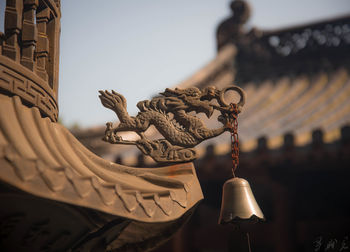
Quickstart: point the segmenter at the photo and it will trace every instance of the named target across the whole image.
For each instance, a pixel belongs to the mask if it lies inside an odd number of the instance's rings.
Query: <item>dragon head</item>
[[[209,118],[213,114],[214,110],[213,106],[209,103],[210,99],[203,99],[203,97],[207,96],[207,93],[204,93],[199,89],[195,87],[189,87],[191,88],[181,89],[178,88],[172,89],[167,88],[164,93],[159,93],[167,98],[167,105],[171,107],[172,110],[183,110],[186,112],[191,112],[193,111],[197,113],[203,113]]]
[[[225,101],[224,96],[225,92],[231,90],[236,92],[240,95],[240,99],[237,104],[239,113],[245,102],[245,93],[240,87],[236,86],[230,86],[222,90],[218,90],[216,87],[210,86],[201,90],[196,87],[192,87],[184,89],[174,88],[176,89],[171,89],[167,88],[164,93],[159,93],[167,98],[167,106],[169,106],[170,110],[175,111],[184,110],[182,111],[189,112],[204,113],[209,119],[215,110],[221,111],[222,115],[219,119],[219,121],[224,121],[221,119],[229,114],[231,109],[231,105]],[[216,100],[217,104],[211,103],[212,99]]]

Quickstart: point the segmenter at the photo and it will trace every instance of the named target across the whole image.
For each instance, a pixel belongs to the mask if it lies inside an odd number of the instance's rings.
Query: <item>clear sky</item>
[[[162,91],[167,87],[172,87],[184,80],[215,57],[216,52],[215,31],[218,24],[230,15],[229,0],[105,0],[101,1],[83,0],[62,0],[60,68],[60,87],[59,98],[60,116],[66,127],[76,123],[83,127],[102,125],[108,121],[115,121],[116,117],[113,112],[103,107],[99,100],[97,91],[101,89],[113,89],[126,97],[130,114],[137,114],[136,103],[141,100],[148,99],[153,95]],[[350,0],[249,0],[253,13],[248,25],[260,28],[273,29],[320,20],[350,13]]]

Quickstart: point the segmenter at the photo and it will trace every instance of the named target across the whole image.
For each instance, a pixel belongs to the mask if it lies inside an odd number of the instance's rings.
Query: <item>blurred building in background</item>
[[[249,180],[256,197],[267,219],[265,223],[251,226],[250,231],[252,251],[349,251],[350,217],[350,186],[348,181],[350,169],[350,16],[338,17],[300,26],[270,31],[256,29],[246,30],[245,25],[249,18],[250,10],[246,2],[238,0],[231,3],[232,16],[222,22],[217,29],[217,44],[218,52],[215,59],[177,87],[195,87],[216,86],[221,88],[234,83],[244,88],[247,93],[247,102],[239,118],[239,135],[241,142],[240,166],[235,174]],[[202,154],[195,164],[205,198],[189,223],[170,240],[155,251],[248,251],[244,235],[229,226],[217,226],[219,212],[222,186],[225,180],[230,178],[231,162],[229,134],[225,135],[201,145]],[[92,129],[76,131],[75,135],[93,151],[121,163],[129,162],[130,156],[118,151],[116,147],[102,142],[104,127]],[[142,156],[137,159],[133,152],[135,166],[151,166]]]

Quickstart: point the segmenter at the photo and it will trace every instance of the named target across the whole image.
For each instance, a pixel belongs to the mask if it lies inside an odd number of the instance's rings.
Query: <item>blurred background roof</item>
[[[124,95],[128,102],[128,109],[131,114],[137,114],[136,102],[146,99],[168,87],[176,86],[216,56],[215,30],[219,23],[230,15],[229,0],[213,1],[183,1],[104,1],[100,3],[91,1],[62,1],[62,21],[60,71],[60,91],[59,95],[60,117],[65,125],[70,126],[77,124],[82,127],[97,126],[116,119],[115,115],[101,105],[97,95],[98,89],[113,89]],[[347,0],[319,0],[316,5],[314,0],[297,1],[275,0],[266,1],[250,0],[252,12],[248,25],[268,30],[282,28],[339,16],[350,13],[350,6]]]

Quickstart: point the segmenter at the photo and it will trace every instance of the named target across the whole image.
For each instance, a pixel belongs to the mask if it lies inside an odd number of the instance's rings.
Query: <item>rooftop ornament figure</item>
[[[224,99],[224,94],[229,90],[234,90],[241,96],[240,100],[237,104],[237,109],[240,111],[245,102],[245,94],[243,90],[236,86],[232,86],[219,91],[214,87],[209,87],[202,90],[195,87],[184,89],[177,88],[173,90],[168,88],[160,96],[150,100],[140,101],[137,105],[140,111],[135,117],[129,115],[126,109],[127,104],[125,98],[120,94],[114,91],[99,91],[102,104],[116,113],[121,122],[114,128],[112,128],[112,123],[108,122],[103,140],[113,144],[122,144],[135,145],[145,154],[153,158],[156,162],[165,163],[171,163],[188,162],[196,159],[196,151],[192,148],[203,141],[217,136],[225,132],[230,130],[229,116],[231,112],[231,107]],[[190,112],[203,113],[210,119],[215,109],[222,113],[217,119],[224,125],[217,129],[208,129],[198,117],[189,114]],[[152,124],[163,135],[164,139],[151,140],[146,137],[144,133]],[[125,131],[134,131],[140,136],[140,140],[134,141],[124,140],[118,133]],[[212,100],[217,101],[216,105]]]

